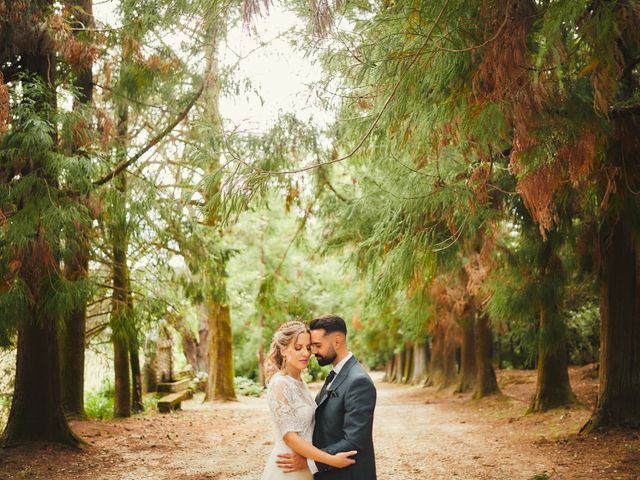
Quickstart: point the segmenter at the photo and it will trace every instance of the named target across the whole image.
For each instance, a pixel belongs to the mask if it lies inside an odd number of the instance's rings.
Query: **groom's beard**
[[[333,363],[337,356],[337,353],[333,349],[327,356],[323,356],[319,354],[315,354],[316,359],[319,365],[321,366],[325,366]]]

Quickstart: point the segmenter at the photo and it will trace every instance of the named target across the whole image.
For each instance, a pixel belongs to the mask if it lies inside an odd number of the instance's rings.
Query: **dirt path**
[[[377,382],[378,396],[374,432],[379,480],[434,479],[529,479],[545,472],[551,479],[640,479],[640,435],[634,431],[584,437],[572,436],[588,416],[590,408],[588,401],[571,409],[553,411],[543,415],[523,416],[533,381],[531,372],[510,372],[501,375],[501,385],[506,395],[478,402],[471,401],[468,395],[453,395],[451,390],[438,391],[416,387],[393,385]],[[167,415],[149,414],[119,421],[77,421],[73,428],[91,443],[83,452],[76,452],[57,447],[6,450],[0,453],[0,479],[69,480],[208,480],[218,479],[259,480],[265,460],[272,446],[270,421],[264,398],[241,398],[238,402],[223,404],[203,404],[197,398],[183,404],[184,411]],[[594,384],[577,380],[578,398],[592,397]],[[571,373],[576,377],[583,374],[577,370]]]

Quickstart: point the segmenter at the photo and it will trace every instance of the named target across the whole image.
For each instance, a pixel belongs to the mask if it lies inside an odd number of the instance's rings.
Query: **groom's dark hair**
[[[310,330],[324,329],[327,334],[335,332],[340,332],[347,336],[347,330],[345,321],[340,317],[336,315],[328,314],[316,318],[312,320],[309,324]]]

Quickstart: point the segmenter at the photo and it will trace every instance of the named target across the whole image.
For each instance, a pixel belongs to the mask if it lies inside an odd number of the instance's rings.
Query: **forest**
[[[12,455],[8,478],[86,478],[81,475],[39,476],[26,453],[42,447],[83,451],[92,443],[87,426],[99,430],[146,421],[162,428],[164,405],[163,386],[181,384],[169,410],[193,394],[207,415],[238,415],[233,404],[257,409],[265,386],[264,359],[275,330],[286,320],[336,313],[348,322],[350,348],[398,402],[466,402],[460,416],[486,405],[499,411],[515,384],[530,373],[531,385],[511,423],[572,414],[575,422],[554,433],[557,442],[586,441],[573,449],[582,457],[594,444],[627,452],[622,470],[592,478],[639,478],[640,467],[640,1],[629,0],[0,0],[0,465]],[[323,380],[329,370],[312,361],[305,375],[310,383]],[[579,475],[527,472],[521,478],[587,478]],[[175,477],[166,478],[257,478],[255,474]],[[498,472],[466,478],[515,478]],[[184,417],[197,424],[197,411],[185,407]],[[577,393],[585,379],[593,390]],[[458,478],[443,472],[430,478]]]

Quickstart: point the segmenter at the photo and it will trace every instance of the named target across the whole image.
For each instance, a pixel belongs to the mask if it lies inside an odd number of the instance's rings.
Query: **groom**
[[[312,350],[320,366],[332,364],[333,367],[316,399],[317,406],[315,427],[313,435],[313,445],[331,454],[353,450],[358,452],[355,456],[356,463],[343,469],[337,469],[325,464],[306,459],[296,454],[280,455],[277,464],[286,473],[307,468],[313,473],[316,480],[376,480],[376,472],[372,432],[374,411],[376,400],[376,390],[371,379],[347,347],[347,329],[343,319],[334,315],[325,315],[310,321]]]

